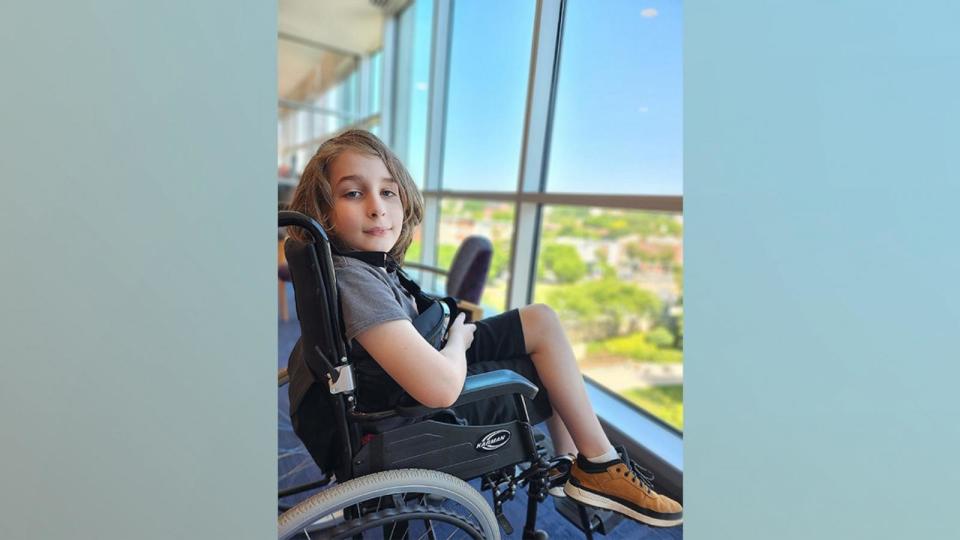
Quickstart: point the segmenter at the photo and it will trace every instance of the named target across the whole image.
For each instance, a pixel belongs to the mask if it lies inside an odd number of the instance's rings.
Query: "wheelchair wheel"
[[[296,505],[278,518],[278,539],[283,540],[296,538],[315,539],[366,538],[365,531],[372,538],[426,538],[496,540],[500,539],[498,523],[489,505],[481,494],[463,480],[441,472],[421,469],[400,469],[381,472],[353,479],[325,490]]]

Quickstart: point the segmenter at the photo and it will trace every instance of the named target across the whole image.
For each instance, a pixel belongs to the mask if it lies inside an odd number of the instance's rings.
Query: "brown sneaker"
[[[563,490],[568,496],[581,503],[591,506],[613,510],[630,518],[652,526],[663,527],[675,526],[682,523],[682,508],[679,503],[663,495],[657,494],[652,488],[653,474],[635,465],[627,465],[624,460],[620,459],[600,464],[592,463],[579,454]],[[631,463],[627,457],[626,463]]]

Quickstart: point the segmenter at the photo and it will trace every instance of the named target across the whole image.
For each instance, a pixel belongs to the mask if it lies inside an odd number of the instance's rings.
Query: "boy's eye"
[[[396,194],[394,191],[390,190],[383,190],[382,193],[384,196],[391,197],[396,196]]]
[[[359,191],[353,190],[345,193],[344,196],[347,198],[357,198],[362,195]]]

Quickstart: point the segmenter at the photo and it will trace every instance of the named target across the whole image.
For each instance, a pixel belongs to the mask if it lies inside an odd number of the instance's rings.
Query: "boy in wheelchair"
[[[617,453],[608,440],[590,404],[571,347],[554,312],[547,305],[531,305],[471,323],[460,313],[448,321],[449,308],[424,294],[399,268],[424,210],[422,197],[404,166],[380,140],[368,132],[353,129],[323,143],[305,169],[289,208],[317,221],[330,240],[336,287],[334,298],[321,299],[340,309],[340,320],[331,316],[331,329],[321,340],[335,341],[341,327],[346,349],[326,354],[303,337],[289,362],[291,417],[296,432],[321,468],[338,471],[338,479],[394,468],[426,465],[467,479],[522,461],[536,460],[537,448],[528,425],[546,421],[557,454],[567,457],[552,460],[553,469],[541,477],[556,478],[565,460],[570,473],[562,488],[550,492],[591,506],[608,509],[652,526],[672,526],[682,523],[682,506],[652,489],[648,474]],[[321,356],[333,390],[338,383],[356,390],[347,397],[348,411],[332,411],[325,384],[318,384],[317,370],[308,367],[310,356]],[[290,227],[287,255],[292,271],[298,258],[309,264],[317,257],[304,251],[312,236],[302,229]],[[329,426],[335,418],[341,431],[354,429],[343,424],[348,416],[360,426],[361,450],[346,448]],[[337,360],[349,358],[350,372],[339,369]],[[301,313],[302,328],[312,323]],[[463,423],[476,431],[455,430]],[[507,445],[512,437],[522,444]],[[515,396],[503,395],[504,387]]]

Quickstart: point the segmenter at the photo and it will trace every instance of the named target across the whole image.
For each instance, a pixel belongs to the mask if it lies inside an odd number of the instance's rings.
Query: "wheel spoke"
[[[427,519],[425,521],[424,519],[425,527],[424,533],[419,536],[416,540],[421,540],[426,537],[431,540],[435,540],[434,539],[433,529],[431,520]]]
[[[291,538],[290,534],[295,532],[297,538],[309,540],[321,538],[353,539],[361,537],[365,531],[385,540],[457,540],[464,538],[471,540],[482,540],[484,533],[494,531],[495,523],[489,504],[469,485],[456,478],[434,478],[437,474],[428,475],[415,471],[398,473],[409,478],[394,478],[399,474],[391,471],[382,475],[381,484],[395,483],[397,488],[391,492],[389,486],[369,488],[369,481],[357,485],[352,491],[338,486],[313,498],[304,507],[311,510],[305,515],[303,509],[279,517],[282,538]],[[284,521],[290,522],[296,529],[284,528]]]

